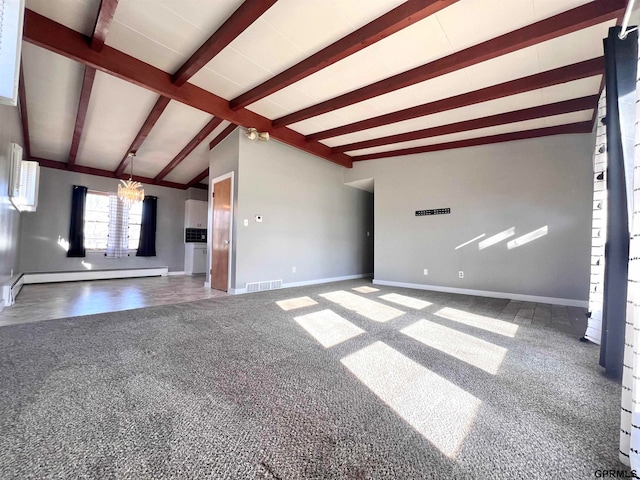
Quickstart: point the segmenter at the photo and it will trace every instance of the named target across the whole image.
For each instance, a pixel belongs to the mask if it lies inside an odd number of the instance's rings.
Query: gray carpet
[[[595,470],[620,469],[617,452],[620,387],[602,375],[598,362],[598,346],[578,342],[576,336],[556,328],[552,321],[519,326],[513,338],[436,315],[443,306],[496,319],[513,307],[509,301],[385,287],[366,295],[350,289],[368,282],[351,281],[98,315],[0,327],[0,479],[84,478],[153,479],[167,478],[266,479],[392,478],[396,479],[595,478]],[[403,356],[413,368],[439,377],[477,401],[475,411],[456,411],[453,415],[471,419],[463,433],[455,423],[424,432],[430,423],[451,417],[451,409],[460,408],[449,391],[438,392],[439,384],[406,383],[415,419],[400,415],[409,405],[388,405],[396,400],[373,394],[388,385],[365,385],[341,362],[379,342]],[[464,342],[451,341],[448,353],[424,344],[399,331],[422,319],[481,339],[507,351],[494,374],[456,357],[456,347],[464,355]],[[366,332],[327,349],[293,319],[298,316],[329,309]],[[319,295],[338,290],[347,291],[406,312],[384,323],[370,320]],[[378,298],[394,292],[433,303],[424,309],[415,310]],[[274,302],[305,295],[319,304],[285,312]],[[452,436],[460,441],[455,453],[443,452],[436,439]],[[404,368],[380,357],[379,368]],[[388,377],[390,385],[404,374],[400,371]]]

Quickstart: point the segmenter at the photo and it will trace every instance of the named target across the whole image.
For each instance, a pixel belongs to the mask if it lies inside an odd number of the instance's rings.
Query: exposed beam
[[[419,83],[467,67],[564,35],[616,18],[626,7],[626,0],[596,0],[514,31],[476,45],[423,65],[298,111],[274,120],[273,125],[277,127],[291,124]]]
[[[178,70],[173,76],[173,83],[178,86],[182,86],[190,78],[205,65],[272,6],[278,0],[246,0],[240,6],[225,22]]]
[[[33,160],[38,161],[40,165],[44,167],[70,171],[86,174],[116,179],[129,179],[129,176],[124,174],[118,175],[111,171],[78,165],[73,165],[69,170],[66,163],[41,158],[33,157]],[[155,184],[155,185],[172,188],[181,189],[185,189],[188,187],[183,184],[172,182],[163,181]],[[144,184],[153,185],[155,181],[151,178],[134,175],[133,180],[138,181]]]
[[[236,129],[237,125],[232,124],[228,126],[218,135],[209,143],[209,150],[211,150],[216,146],[223,140],[232,132]]]
[[[83,80],[76,118],[68,162],[68,167],[71,168],[75,163],[84,127],[92,89],[95,77],[96,71],[93,67],[85,66],[85,70]]]
[[[498,114],[419,130],[405,133],[392,135],[374,139],[333,147],[334,151],[345,152],[422,139],[484,128],[564,114],[578,111],[594,109],[597,105],[598,95],[592,95],[564,101]]]
[[[90,47],[94,50],[100,52],[104,46],[107,34],[114,16],[118,2],[118,0],[101,0],[101,3],[93,33],[91,40]]]
[[[302,61],[234,99],[230,103],[232,109],[242,108],[298,81],[355,53],[449,6],[459,0],[409,0],[385,14],[321,50]]]
[[[27,160],[31,159],[30,137],[29,133],[28,118],[26,95],[26,89],[24,79],[23,62],[20,62],[19,81],[18,89],[19,107],[22,128],[24,148],[24,153]]]
[[[201,181],[209,175],[209,167],[208,167],[204,170],[187,184],[185,188],[189,188],[197,186]]]
[[[116,170],[116,175],[121,175],[125,170],[131,160],[129,153],[136,153],[143,143],[167,106],[170,101],[170,99],[166,97],[160,96],[131,144]]]
[[[25,11],[24,32],[23,36],[26,41],[61,55],[152,91],[238,125],[256,128],[261,131],[268,131],[272,138],[337,164],[350,168],[352,164],[349,156],[342,154],[332,154],[330,148],[318,142],[308,142],[303,135],[284,127],[274,128],[270,120],[246,109],[232,111],[227,100],[189,83],[179,87],[173,84],[170,74],[106,45],[101,52],[96,52],[89,48],[83,35],[28,9]]]
[[[215,117],[210,121],[201,130],[178,154],[154,179],[155,184],[160,181],[176,167],[210,134],[217,126],[221,124],[223,120]]]
[[[334,137],[428,115],[448,110],[467,106],[529,91],[535,90],[601,74],[604,72],[604,57],[593,59],[562,67],[485,88],[386,114],[308,135],[307,140],[319,140]]]
[[[591,133],[593,124],[589,121],[582,122],[562,125],[528,130],[469,139],[423,146],[369,154],[351,157],[353,161],[361,161],[431,152],[474,146],[491,144],[556,135],[565,134]]]

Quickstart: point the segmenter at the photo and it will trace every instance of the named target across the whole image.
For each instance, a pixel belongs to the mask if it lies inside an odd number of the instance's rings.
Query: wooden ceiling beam
[[[164,111],[171,99],[163,96],[160,96],[131,144],[116,170],[116,175],[120,175],[124,172],[131,160],[129,153],[136,153],[141,146]]]
[[[100,52],[105,44],[106,38],[118,4],[118,0],[101,0],[101,4],[99,10],[93,34],[91,39],[90,46],[93,50]]]
[[[211,150],[216,146],[223,140],[232,132],[236,129],[237,125],[231,124],[228,126],[217,136],[209,143],[209,150]]]
[[[275,4],[277,0],[246,0],[240,6],[224,23],[178,70],[173,76],[173,83],[177,86],[181,86],[234,40],[239,35]]]
[[[626,0],[595,0],[586,4],[476,45],[423,65],[298,111],[273,120],[273,126],[278,127],[288,125],[316,116],[351,105],[434,78],[546,41],[610,20],[614,19],[626,9]]]
[[[385,14],[282,72],[230,101],[231,108],[235,110],[245,107],[318,71],[331,65],[445,8],[457,2],[459,0],[409,0]]]
[[[459,122],[414,131],[401,134],[397,134],[369,140],[333,147],[335,152],[347,152],[397,143],[422,139],[496,126],[586,110],[597,108],[598,95],[592,95],[554,103],[537,106]]]
[[[23,62],[20,62],[19,81],[18,89],[19,109],[23,136],[24,150],[24,155],[28,161],[31,159],[31,152],[27,105],[26,98],[26,89],[24,79]]]
[[[604,57],[599,57],[593,59],[547,71],[489,87],[405,109],[311,134],[305,137],[309,140],[320,140],[347,134],[441,112],[447,110],[463,107],[525,92],[539,89],[597,75],[604,74]]]
[[[76,118],[68,162],[68,168],[71,168],[75,163],[86,119],[92,88],[94,82],[96,71],[93,67],[85,66],[85,70],[77,112]]]
[[[109,178],[128,180],[130,176],[125,174],[119,175],[112,171],[77,165],[73,165],[71,168],[67,168],[67,164],[62,162],[54,161],[47,159],[33,157],[33,160],[38,161],[40,166],[44,167],[70,171],[80,173]],[[188,187],[183,184],[172,182],[162,181],[155,184],[156,185],[170,188],[185,189]],[[155,179],[134,175],[133,180],[149,185],[153,185]]]
[[[562,125],[528,130],[456,141],[430,145],[362,155],[352,157],[353,162],[409,155],[432,152],[467,147],[491,144],[563,134],[570,134],[591,133],[593,124],[589,121]]]
[[[349,168],[352,166],[350,157],[343,154],[333,154],[330,148],[318,142],[306,140],[303,135],[285,127],[274,128],[270,120],[246,109],[231,110],[227,100],[189,83],[179,87],[172,83],[172,78],[170,74],[106,45],[101,52],[94,51],[86,44],[86,37],[79,33],[26,8],[24,24],[24,40],[48,50],[152,91],[238,125],[256,128],[260,131],[268,131],[271,137],[308,153]]]
[[[158,183],[184,160],[207,136],[213,132],[213,130],[221,124],[223,120],[219,118],[215,117],[208,123],[201,130],[176,156],[154,179],[154,183]]]

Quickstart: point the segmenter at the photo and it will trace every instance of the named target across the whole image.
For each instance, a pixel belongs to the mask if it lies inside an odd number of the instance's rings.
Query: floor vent
[[[282,280],[273,280],[269,281],[258,282],[246,283],[246,289],[248,293],[262,291],[277,289],[282,288]]]

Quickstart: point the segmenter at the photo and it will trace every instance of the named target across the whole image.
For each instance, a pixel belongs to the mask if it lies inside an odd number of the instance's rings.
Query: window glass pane
[[[138,248],[139,242],[141,224],[142,208],[142,202],[138,202],[130,207],[129,216],[129,239],[128,246],[130,250],[135,250]]]
[[[100,192],[87,192],[84,224],[85,236],[85,248],[90,250],[93,249],[106,249],[109,229],[109,194]]]

